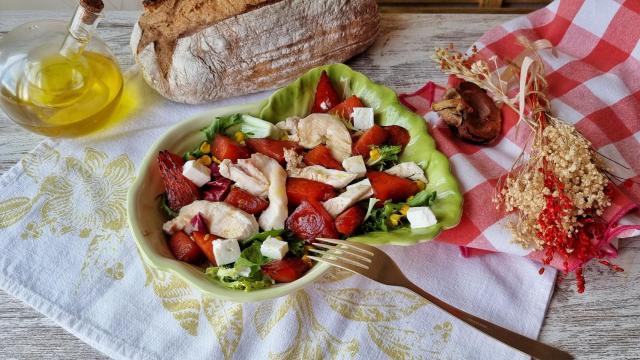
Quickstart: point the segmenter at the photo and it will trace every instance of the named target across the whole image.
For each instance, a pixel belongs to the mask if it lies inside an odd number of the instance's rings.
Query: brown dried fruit
[[[500,112],[492,99],[487,95],[485,91],[475,84],[470,82],[463,82],[456,88],[451,88],[446,91],[443,100],[432,104],[432,109],[437,112],[448,125],[456,130],[460,138],[466,141],[479,144],[485,144],[493,142],[501,132],[502,122]]]

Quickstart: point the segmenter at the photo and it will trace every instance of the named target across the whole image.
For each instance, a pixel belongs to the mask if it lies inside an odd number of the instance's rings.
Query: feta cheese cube
[[[358,130],[367,130],[372,127],[373,127],[374,123],[374,112],[372,108],[364,107],[357,107],[353,109],[352,117],[353,119],[353,127]]]
[[[186,162],[183,166],[182,175],[184,176],[197,186],[200,187],[208,183],[211,179],[211,173],[210,168],[200,163],[192,160]]]
[[[424,206],[420,207],[413,207],[409,208],[407,215],[410,225],[412,229],[417,228],[425,228],[436,224],[437,220],[435,216],[429,207]]]
[[[279,240],[273,237],[269,236],[262,244],[260,248],[260,251],[262,255],[267,257],[273,259],[281,260],[286,254],[289,251],[288,244],[286,241]]]
[[[357,174],[359,178],[366,175],[366,171],[367,171],[365,163],[361,154],[356,156],[348,157],[342,161],[342,165],[345,170],[349,173]]]
[[[241,252],[239,244],[237,239],[219,239],[212,242],[214,256],[218,266],[234,263],[240,256]]]

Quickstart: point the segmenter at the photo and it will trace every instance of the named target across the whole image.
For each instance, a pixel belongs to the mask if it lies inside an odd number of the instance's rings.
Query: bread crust
[[[238,1],[234,8],[237,14],[229,16],[232,12],[218,12],[213,22],[203,22],[206,17],[201,14],[187,27],[181,25],[179,31],[171,30],[160,36],[160,40],[153,40],[154,36],[149,36],[150,16],[161,19],[157,12],[181,6],[180,1],[195,3],[207,0],[160,0],[153,3],[153,10],[146,11],[134,28],[131,40],[132,49],[147,82],[165,97],[178,102],[199,103],[279,87],[291,81],[312,67],[335,62],[342,62],[363,51],[373,43],[379,31],[379,16],[375,0],[268,0]],[[230,1],[209,1],[217,4],[234,2]],[[162,21],[154,23],[158,28],[162,28]]]

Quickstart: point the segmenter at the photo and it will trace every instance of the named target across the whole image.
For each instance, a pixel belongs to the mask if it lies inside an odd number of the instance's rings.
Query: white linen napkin
[[[225,359],[306,358],[375,359],[382,358],[513,359],[527,357],[493,340],[443,312],[409,291],[379,285],[360,276],[333,270],[312,286],[286,297],[261,303],[240,305],[203,296],[173,275],[152,270],[142,263],[126,224],[125,203],[127,190],[149,145],[171,125],[207,109],[260,100],[269,94],[264,93],[227,100],[204,106],[191,106],[167,102],[147,87],[137,73],[128,72],[120,123],[95,135],[73,140],[46,140],[0,178],[0,236],[3,240],[3,250],[0,254],[0,287],[35,308],[90,345],[116,359]],[[412,281],[455,306],[530,337],[537,337],[553,289],[555,271],[537,275],[539,266],[524,258],[503,254],[495,254],[469,259],[460,257],[456,246],[431,242],[409,247],[384,246]]]

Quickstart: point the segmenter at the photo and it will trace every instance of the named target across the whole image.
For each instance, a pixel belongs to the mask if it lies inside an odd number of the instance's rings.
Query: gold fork
[[[386,253],[372,246],[342,240],[319,238],[319,240],[325,243],[315,242],[314,246],[321,249],[313,249],[309,250],[322,256],[308,256],[312,259],[360,274],[373,280],[386,285],[399,286],[409,289],[450,314],[497,340],[522,352],[539,359],[552,359],[556,360],[573,359],[570,354],[533,339],[524,336],[477,317],[448,304],[423,290],[406,278],[398,266]]]

